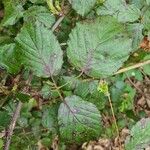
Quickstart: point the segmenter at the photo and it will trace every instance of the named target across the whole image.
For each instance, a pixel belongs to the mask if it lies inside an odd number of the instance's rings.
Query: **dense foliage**
[[[119,149],[134,150],[141,150],[148,147],[150,142],[150,121],[149,117],[150,97],[150,15],[150,0],[3,0],[0,3],[0,101],[0,150],[7,142],[7,132],[9,132],[12,118],[19,102],[21,109],[20,115],[17,116],[17,121],[14,132],[11,136],[10,150],[17,150],[50,149],[50,148],[62,150],[71,149],[72,145],[76,145],[76,150],[85,142],[101,138],[114,140],[118,141]],[[122,141],[122,129],[129,129],[129,132]],[[128,68],[121,72],[120,68]]]

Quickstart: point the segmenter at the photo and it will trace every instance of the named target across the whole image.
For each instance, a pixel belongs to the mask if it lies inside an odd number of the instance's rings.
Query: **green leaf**
[[[145,0],[130,0],[130,4],[134,4],[136,7],[140,9],[144,7],[143,6],[146,4]]]
[[[0,139],[0,149],[2,149],[4,145],[4,143],[2,139]]]
[[[30,95],[26,93],[22,92],[16,92],[15,96],[19,101],[24,102],[28,102],[30,99]]]
[[[76,69],[80,70],[86,74],[92,77],[105,77],[111,75],[119,69],[128,58],[129,54],[133,51],[132,48],[132,41],[125,32],[124,27],[113,18],[108,16],[104,16],[106,17],[99,18],[91,22],[79,23],[77,25],[72,31],[70,35],[70,39],[68,42],[68,46],[67,53],[69,60]]]
[[[59,108],[58,113],[58,121],[60,128],[59,128],[61,140],[67,143],[82,143],[83,141],[87,141],[91,139],[91,140],[99,137],[100,136],[101,126],[101,117],[99,112],[95,105],[89,102],[83,101],[80,97],[73,95],[75,96],[66,97],[65,99],[65,103],[62,103]]]
[[[43,98],[45,99],[49,99],[51,95],[51,86],[47,84],[44,84],[42,87],[41,92],[40,92]]]
[[[43,112],[42,117],[42,123],[43,127],[44,127],[50,130],[50,131],[54,131],[55,132],[56,127],[57,129],[57,113],[58,109],[57,105],[50,105],[52,106],[43,107],[42,112]]]
[[[24,117],[21,116],[18,120],[17,122],[19,125],[19,126],[23,128],[28,127],[28,118]]]
[[[150,65],[146,65],[143,67],[143,71],[148,75],[150,75]]]
[[[83,16],[87,14],[94,6],[96,2],[96,0],[69,0],[69,1],[73,8],[74,9],[78,12],[77,13]]]
[[[42,138],[41,141],[42,145],[49,147],[52,143],[52,141],[53,143],[52,138],[51,139],[49,135],[48,137]]]
[[[139,81],[143,81],[143,76],[140,70],[136,69],[134,69],[127,71],[126,74],[123,74],[122,80],[124,80],[128,77],[131,78],[129,77],[134,77],[135,79]]]
[[[6,44],[9,44],[13,42],[13,39],[10,37],[6,35],[1,35],[0,33],[0,45],[2,46]]]
[[[89,93],[90,93],[89,88],[89,83],[87,82],[83,82],[79,83],[75,89],[74,93],[76,94],[74,95],[77,95],[83,98],[86,98]]]
[[[14,0],[3,0],[4,5],[5,13],[4,17],[1,23],[2,26],[14,25],[23,15],[23,8],[21,4],[22,3],[18,3]]]
[[[148,65],[150,64],[143,66],[143,71],[148,75],[150,75],[150,65]],[[144,57],[144,60],[150,60],[150,55],[146,55],[148,56]]]
[[[34,6],[30,7],[25,13],[24,16],[24,20],[27,22],[33,21],[34,22],[38,20],[39,22],[43,23],[46,27],[51,28],[51,27],[55,22],[55,18],[53,14],[51,14],[51,13],[46,7],[40,6]]]
[[[111,15],[116,18],[117,18],[119,22],[124,22],[122,23],[129,22],[133,22],[139,19],[140,18],[140,14],[141,14],[139,9],[135,6],[137,5],[131,4],[130,6],[128,3],[127,5],[125,0],[106,0],[104,3],[104,5],[99,7],[97,11],[98,14],[101,15]]]
[[[78,84],[80,81],[74,76],[63,76],[59,79],[60,81],[59,80],[60,84],[60,85],[64,87],[61,87],[64,89],[62,90],[67,90],[67,91],[75,89],[75,88]]]
[[[150,118],[144,118],[142,119],[133,126],[130,133],[130,137],[127,138],[125,144],[125,149],[128,150],[142,150],[144,149],[149,145],[150,141]]]
[[[31,112],[29,111],[31,111],[33,107],[37,106],[36,100],[32,98],[32,100],[31,98],[28,102],[24,103],[23,102],[23,106],[21,112],[21,116],[26,118],[30,118],[31,116]]]
[[[44,83],[40,92],[40,96],[41,95],[43,99],[48,100],[55,99],[59,97],[59,95],[57,91],[56,90],[52,90],[52,88],[50,84],[50,82],[46,82],[48,83]]]
[[[18,52],[17,51],[16,45],[13,43],[11,44],[5,45],[0,47],[0,67],[1,67],[5,68],[8,72],[14,74],[19,72],[20,68],[20,60],[17,59],[20,59],[20,56]]]
[[[11,116],[10,117],[6,111],[0,111],[0,127],[6,127],[9,123]]]
[[[150,8],[144,7],[146,8],[142,8],[144,9],[144,13],[142,17],[142,23],[143,23],[145,28],[148,30],[150,30]]]
[[[20,45],[22,53],[23,60],[24,66],[34,71],[35,75],[39,76],[40,77],[49,77],[53,75],[57,75],[59,72],[62,66],[63,60],[63,54],[59,44],[56,38],[52,32],[52,31],[49,30],[40,23],[38,22],[37,22],[34,24],[30,23],[26,24],[24,24],[23,28],[22,28],[20,33],[17,35],[16,40],[19,45]]]
[[[105,98],[104,94],[103,94],[97,90],[98,84],[99,86],[99,81],[97,80],[93,80],[95,81],[80,81],[76,87],[74,91],[74,94],[82,98],[87,101],[92,103],[95,104],[98,109],[101,110],[104,108],[105,104],[108,101]]]
[[[131,35],[132,39],[133,39],[132,42],[132,47],[135,51],[136,50],[138,49],[143,38],[143,36],[142,32],[144,27],[143,24],[137,23],[133,24],[129,24],[128,26],[128,30]]]
[[[123,88],[123,93],[121,98],[120,99],[121,105],[120,103],[119,110],[122,112],[124,112],[128,110],[133,110],[134,108],[134,98],[136,94],[136,90],[129,85],[126,85],[124,89]]]
[[[147,5],[150,5],[150,0],[146,0]]]

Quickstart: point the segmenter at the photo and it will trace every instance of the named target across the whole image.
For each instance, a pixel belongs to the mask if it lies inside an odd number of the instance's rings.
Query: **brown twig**
[[[148,82],[150,82],[150,78],[149,80],[148,75],[146,75],[146,74],[142,69],[141,67],[140,70],[143,74],[145,78]]]
[[[60,24],[63,20],[65,16],[66,15],[62,15],[55,23],[52,28],[51,30],[54,31],[55,31],[55,30]]]
[[[132,85],[133,85],[135,89],[137,89],[143,96],[143,93],[141,89],[137,87],[134,83],[130,78],[126,72],[125,71],[125,75],[126,75],[128,80],[131,84]]]
[[[9,150],[10,145],[12,136],[13,134],[13,132],[15,128],[17,120],[19,117],[23,103],[20,101],[19,101],[16,107],[16,109],[12,117],[12,119],[8,128],[6,132],[5,138],[6,137],[4,146],[4,150]],[[32,72],[29,76],[28,80],[26,81],[26,85],[27,85],[23,90],[23,92],[27,92],[29,90],[29,86],[31,82],[32,78]]]
[[[138,63],[132,66],[130,66],[126,68],[121,69],[115,73],[114,74],[114,75],[126,72],[130,70],[138,68],[148,64],[150,64],[150,60],[146,60],[146,61]]]
[[[16,125],[17,120],[19,116],[22,106],[22,102],[20,100],[17,105],[16,109],[12,117],[12,119],[9,127],[7,131],[6,132],[6,141],[4,146],[4,150],[9,150],[10,145],[12,136],[13,134],[14,129]]]

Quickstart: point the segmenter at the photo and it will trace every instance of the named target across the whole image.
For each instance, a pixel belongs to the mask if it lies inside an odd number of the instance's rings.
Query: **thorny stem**
[[[60,92],[58,87],[53,77],[51,75],[51,78],[55,87],[55,89],[56,89],[58,94],[59,94],[60,99],[63,101],[63,97]]]
[[[13,134],[14,128],[15,128],[18,117],[19,117],[22,106],[22,102],[20,101],[19,101],[16,107],[16,109],[12,117],[12,119],[8,129],[6,132],[6,141],[4,146],[4,150],[9,150],[10,145],[12,136]]]
[[[53,77],[51,75],[51,78],[57,91],[57,93],[58,93],[60,98],[68,108],[70,111],[70,112],[74,113],[72,111],[64,99],[61,93],[60,92],[58,87]]]
[[[107,95],[111,109],[112,114],[115,126],[118,137],[119,147],[120,150],[122,150],[122,147],[120,137],[119,131],[116,118],[115,115],[112,103],[109,92]]]
[[[4,150],[9,150],[10,145],[12,136],[13,134],[14,128],[15,128],[18,117],[19,117],[22,106],[22,102],[20,101],[19,101],[16,107],[16,109],[12,117],[12,121],[11,121],[7,131],[5,144],[4,145]],[[55,30],[59,25],[61,23],[65,16],[64,15],[60,17],[56,22],[52,28],[52,31],[56,31]],[[30,74],[30,76],[28,80],[27,81],[27,85],[29,85],[32,79],[32,74]],[[63,99],[63,96],[62,98],[61,93],[59,93],[60,98]],[[28,88],[26,88],[23,90],[24,92],[28,90]]]
[[[13,133],[14,130],[16,125],[17,120],[19,117],[23,103],[20,101],[19,101],[16,107],[16,109],[12,117],[12,119],[8,128],[6,132],[5,138],[6,136],[6,138],[4,146],[4,150],[9,150],[10,144],[11,144],[11,140]],[[23,92],[27,92],[29,88],[30,82],[31,84],[32,76],[32,72],[29,76],[28,80],[26,81],[26,85],[27,85],[23,90]]]
[[[62,15],[56,22],[54,25],[51,30],[54,31],[55,31],[55,30],[60,24],[63,20],[65,16],[66,15]]]
[[[61,94],[57,85],[53,77],[51,75],[51,78],[58,93],[60,98],[62,101],[66,106],[75,118],[77,120],[82,124],[79,119],[78,119],[74,113],[70,108],[66,102]]]

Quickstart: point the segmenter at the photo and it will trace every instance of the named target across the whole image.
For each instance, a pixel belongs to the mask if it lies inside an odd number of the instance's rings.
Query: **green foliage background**
[[[135,114],[135,106],[138,90],[126,81],[130,78],[136,81],[144,82],[145,76],[149,79],[150,71],[150,64],[146,65],[141,69],[135,69],[116,75],[114,74],[121,68],[126,67],[136,63],[150,59],[149,50],[145,50],[141,49],[140,45],[144,37],[150,40],[150,0],[144,0],[52,0],[3,0],[0,4],[2,16],[0,19],[0,91],[0,150],[3,146],[5,141],[4,133],[10,122],[12,115],[16,108],[16,105],[20,100],[23,104],[20,116],[17,122],[10,147],[11,150],[31,150],[36,149],[41,145],[46,148],[50,148],[57,136],[58,138],[58,146],[60,150],[67,149],[73,144],[80,145],[87,141],[94,140],[101,138],[109,138],[114,139],[117,135],[114,123],[111,119],[112,113],[109,105],[108,96],[103,90],[107,89],[112,101],[114,111],[116,116],[118,127],[120,131],[125,127],[131,130],[131,135],[125,140],[125,149],[130,150],[134,150],[146,148],[149,143],[149,119],[143,119],[147,116],[144,110]],[[110,116],[110,124],[106,126],[103,116]],[[104,80],[107,83],[107,87],[99,87],[100,80]],[[28,86],[26,83],[32,75],[32,81]],[[27,91],[23,90],[28,87]]]

